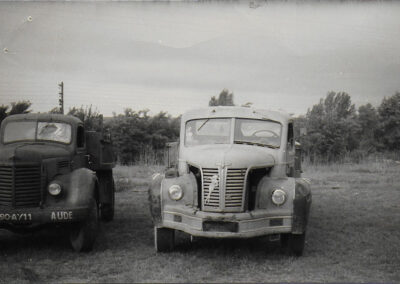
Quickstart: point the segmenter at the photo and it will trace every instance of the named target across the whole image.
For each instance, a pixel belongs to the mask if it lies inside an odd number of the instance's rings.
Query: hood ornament
[[[217,187],[219,184],[219,176],[217,175],[213,175],[213,176],[209,178],[211,182],[210,183],[208,186],[208,192],[207,196],[205,200],[205,204],[208,204],[210,200],[212,192],[214,191],[215,187]]]

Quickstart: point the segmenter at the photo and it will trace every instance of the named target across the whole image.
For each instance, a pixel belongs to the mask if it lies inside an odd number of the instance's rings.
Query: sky
[[[330,91],[347,92],[357,106],[369,103],[378,106],[384,97],[390,96],[400,89],[400,2],[362,2],[276,1],[272,2],[190,2],[141,2],[0,2],[0,105],[22,100],[30,100],[34,112],[46,112],[58,105],[59,82],[64,81],[64,108],[91,106],[106,116],[122,113],[125,108],[136,110],[149,109],[153,114],[163,110],[176,116],[190,109],[207,106],[211,96],[216,96],[225,88],[234,93],[235,103],[239,105],[251,102],[254,107],[281,110],[298,115],[303,114]]]

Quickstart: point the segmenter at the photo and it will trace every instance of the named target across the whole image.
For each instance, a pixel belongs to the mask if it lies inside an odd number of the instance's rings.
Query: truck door
[[[295,173],[294,165],[295,163],[295,144],[294,137],[293,124],[291,121],[288,125],[287,145],[286,153],[287,171],[287,176],[290,177],[294,177]]]
[[[83,125],[78,125],[76,135],[76,142],[75,140],[76,146],[76,154],[74,158],[74,168],[88,167],[87,166],[88,162],[88,156],[86,155],[85,140],[85,133]]]

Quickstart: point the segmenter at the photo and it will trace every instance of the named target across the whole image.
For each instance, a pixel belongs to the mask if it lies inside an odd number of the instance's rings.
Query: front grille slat
[[[4,165],[0,166],[0,205],[9,207],[13,206],[17,208],[38,207],[41,201],[41,192],[42,188],[41,173],[41,167],[39,163],[35,165],[15,165],[14,167],[10,165]]]

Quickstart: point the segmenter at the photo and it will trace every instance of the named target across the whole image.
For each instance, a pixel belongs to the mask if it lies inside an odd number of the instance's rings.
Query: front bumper
[[[28,228],[43,225],[49,224],[70,223],[78,222],[82,221],[86,219],[89,213],[89,208],[87,207],[61,208],[57,207],[45,208],[26,208],[16,209],[5,207],[0,207],[0,228],[5,228],[15,226]]]
[[[163,210],[161,227],[165,227],[178,230],[183,231],[194,236],[216,238],[246,238],[274,234],[291,232],[292,228],[292,216],[288,214],[273,215],[264,210],[256,210],[251,212],[237,213],[215,213],[200,211],[190,207],[184,206],[170,206],[166,205]]]

